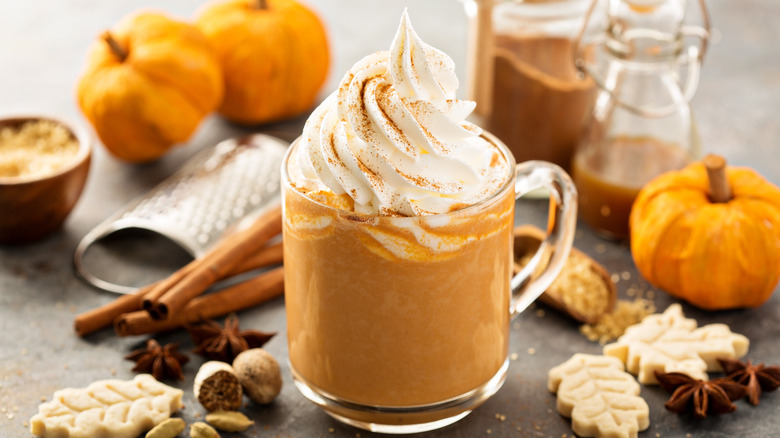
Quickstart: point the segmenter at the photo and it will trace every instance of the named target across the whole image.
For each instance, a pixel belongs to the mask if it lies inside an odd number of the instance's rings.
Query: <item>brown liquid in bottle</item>
[[[652,179],[664,172],[684,167],[690,160],[689,155],[681,148],[650,137],[617,137],[607,140],[610,144],[585,151],[576,155],[573,165],[573,178],[578,190],[579,202],[578,215],[594,229],[611,237],[622,239],[629,238],[629,217],[632,205],[641,188]]]
[[[530,160],[545,160],[559,165],[566,170],[570,169],[571,159],[592,105],[595,94],[594,82],[589,78],[581,79],[576,70],[572,58],[572,43],[568,38],[543,36],[522,36],[499,34],[494,37],[494,66],[492,92],[492,106],[486,117],[484,127],[503,141],[510,149],[518,162]]]

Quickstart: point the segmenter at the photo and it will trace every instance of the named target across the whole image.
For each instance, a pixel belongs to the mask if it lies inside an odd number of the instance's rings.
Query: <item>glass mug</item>
[[[282,165],[283,232],[285,268],[285,298],[290,368],[299,392],[337,419],[363,429],[386,433],[413,433],[440,428],[461,419],[501,388],[507,374],[510,320],[535,300],[558,275],[571,249],[576,223],[576,190],[568,175],[555,164],[533,161],[517,165],[507,147],[491,134],[481,135],[497,148],[510,165],[503,186],[488,199],[453,212],[422,217],[398,217],[362,215],[325,206],[299,192],[291,184],[286,166],[299,141],[292,144]],[[513,231],[515,198],[542,186],[552,194],[549,234],[529,266],[513,277]]]

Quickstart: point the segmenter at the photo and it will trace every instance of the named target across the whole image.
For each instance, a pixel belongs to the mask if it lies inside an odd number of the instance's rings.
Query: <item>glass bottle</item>
[[[577,65],[600,86],[590,121],[573,158],[573,177],[579,193],[579,213],[581,218],[599,233],[613,238],[624,239],[629,237],[629,216],[633,202],[642,187],[661,173],[681,168],[699,156],[699,140],[694,119],[689,102],[697,87],[700,63],[705,52],[709,26],[706,8],[701,0],[703,27],[685,26],[687,7],[685,0],[609,0],[592,4],[579,38]],[[700,45],[686,45],[686,39],[692,36],[699,37]],[[681,84],[680,72],[687,70],[685,84]]]
[[[593,104],[596,88],[593,82],[575,68],[573,56],[574,43],[590,0],[463,0],[469,23],[469,98],[477,103],[475,114],[477,123],[501,139],[510,149],[518,162],[530,160],[545,160],[570,170],[571,159]]]

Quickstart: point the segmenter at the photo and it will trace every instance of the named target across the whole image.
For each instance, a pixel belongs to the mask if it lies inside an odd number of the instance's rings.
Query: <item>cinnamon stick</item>
[[[248,258],[243,260],[229,272],[225,278],[270,265],[282,263],[283,253],[282,242],[265,247]],[[153,304],[164,294],[191,272],[197,264],[192,262],[177,271],[167,278],[155,284],[153,288],[143,297],[143,309],[147,310],[154,319],[162,319],[159,315],[155,314],[155,310]]]
[[[727,164],[725,159],[721,156],[713,154],[709,154],[703,158],[703,163],[707,171],[710,189],[710,199],[715,203],[724,203],[729,201],[732,196],[726,173]]]
[[[102,306],[89,310],[78,315],[74,319],[74,329],[79,336],[85,336],[111,325],[115,318],[124,313],[135,311],[141,309],[143,296],[150,291],[154,284],[142,288],[138,289],[135,293],[123,295],[112,301]]]
[[[167,291],[182,279],[194,269],[194,263],[191,262],[186,265],[165,278],[153,284],[149,290],[144,295],[142,301],[142,308],[148,311],[154,318],[159,319],[159,315],[155,315],[155,309],[153,309],[153,304]]]
[[[117,318],[114,324],[115,331],[120,337],[163,332],[175,329],[190,324],[219,317],[234,312],[258,305],[284,293],[283,267],[279,267],[251,279],[217,292],[198,297],[189,302],[171,318],[164,320],[154,320],[147,312],[142,310],[126,313]]]
[[[154,288],[165,279],[138,289],[135,293],[121,296],[114,300],[104,305],[77,315],[74,319],[74,329],[78,335],[83,337],[109,326],[122,314],[141,310],[143,306],[143,301]],[[226,278],[256,269],[282,263],[283,255],[282,242],[266,246],[260,251],[243,261],[235,270],[230,272]]]
[[[243,261],[231,272],[230,276],[236,275],[256,269],[277,264],[281,264],[283,261],[283,245],[281,241],[274,244],[267,245],[253,255]]]
[[[224,277],[245,259],[260,248],[270,239],[281,232],[281,206],[272,209],[264,214],[249,228],[229,236],[223,243],[201,259],[194,259],[192,269],[175,284],[157,297],[152,297],[149,309],[151,309],[150,315],[162,319],[167,319],[182,309],[192,299],[199,295],[215,282]]]

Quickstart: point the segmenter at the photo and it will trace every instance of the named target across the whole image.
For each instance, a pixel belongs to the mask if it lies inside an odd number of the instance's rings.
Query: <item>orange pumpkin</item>
[[[326,79],[330,59],[325,29],[321,21],[312,11],[293,0],[220,0],[206,5],[197,17],[197,25],[210,40],[217,53],[224,73],[225,97],[219,109],[220,113],[229,120],[244,124],[256,124],[279,120],[298,115],[308,110],[314,105],[317,94]]]
[[[145,162],[155,160],[167,152],[174,144],[184,142],[191,136],[205,116],[216,109],[223,97],[223,85],[220,67],[215,55],[203,34],[192,25],[170,19],[160,13],[146,12],[124,18],[112,31],[103,34],[93,45],[88,56],[87,65],[78,85],[78,101],[81,109],[94,128],[106,148],[116,157],[131,162]]]
[[[664,174],[653,180],[641,190],[632,208],[630,220],[632,254],[638,270],[648,281],[671,294],[701,308],[709,310],[759,306],[770,297],[780,278],[780,190],[749,168],[726,168],[724,159],[716,156],[707,156],[703,163],[694,163],[682,170]]]

